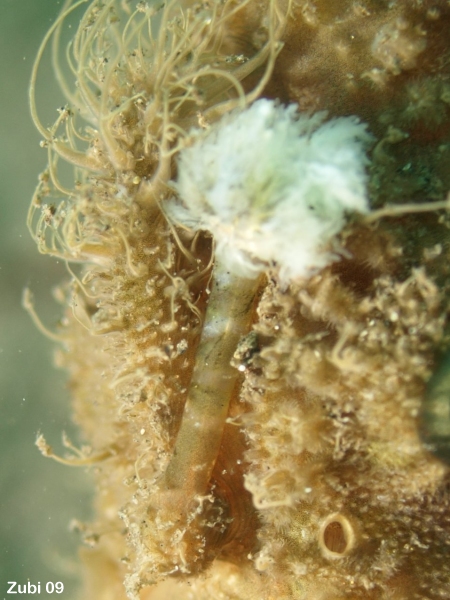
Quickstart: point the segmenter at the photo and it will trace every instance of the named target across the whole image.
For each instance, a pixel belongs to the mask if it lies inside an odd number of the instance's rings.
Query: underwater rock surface
[[[64,459],[68,464],[91,465],[97,477],[96,522],[83,525],[84,598],[160,600],[164,599],[315,600],[436,600],[450,597],[450,471],[445,456],[433,442],[434,433],[448,443],[449,409],[443,398],[435,411],[436,389],[434,376],[449,345],[450,243],[447,193],[450,189],[450,5],[444,1],[407,0],[354,2],[257,0],[161,3],[107,0],[86,5],[68,51],[70,71],[59,63],[64,53],[60,40],[66,17],[87,3],[66,3],[39,54],[31,85],[31,110],[50,157],[30,207],[29,224],[40,251],[68,261],[71,275],[56,292],[66,312],[58,330],[57,363],[68,371],[75,418],[89,447]],[[206,488],[179,504],[165,478],[182,424],[214,282],[215,240],[210,232],[177,225],[167,208],[176,196],[177,156],[194,142],[199,130],[211,129],[232,111],[242,111],[262,97],[298,107],[302,114],[327,111],[328,118],[353,117],[366,124],[373,138],[367,169],[369,212],[349,214],[325,251],[334,255],[312,274],[283,281],[278,262],[268,261],[247,304],[248,328],[229,352],[234,376],[226,422],[218,426],[207,405],[198,425],[220,433]],[[34,98],[39,64],[51,39],[56,75],[68,102],[49,129],[40,122]],[[200,437],[194,434],[176,450],[197,457]],[[74,166],[71,183],[59,165],[64,161]],[[54,453],[41,436],[38,447],[49,457]],[[191,472],[206,471],[199,457]],[[259,139],[245,140],[258,154]],[[224,373],[230,373],[229,357],[223,364]],[[187,480],[177,490],[191,489]],[[425,419],[431,409],[438,418]],[[325,140],[319,150],[326,156]]]

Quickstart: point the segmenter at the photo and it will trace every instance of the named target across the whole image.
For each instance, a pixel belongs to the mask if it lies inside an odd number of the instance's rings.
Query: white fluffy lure
[[[335,259],[338,248],[335,237],[344,226],[347,212],[368,212],[365,167],[367,163],[365,148],[371,137],[356,117],[334,119],[325,123],[325,113],[309,116],[299,115],[295,106],[284,107],[270,100],[259,100],[246,110],[231,113],[208,130],[191,132],[189,146],[180,152],[176,188],[180,201],[168,204],[167,211],[174,222],[198,230],[208,230],[214,237],[216,254],[209,302],[181,424],[171,459],[164,477],[160,483],[157,507],[176,511],[187,523],[192,520],[188,512],[205,496],[220,446],[231,397],[236,384],[237,371],[229,365],[239,340],[249,329],[258,274],[269,267],[278,267],[281,281],[286,284],[293,278],[310,276]]]
[[[298,114],[296,105],[284,107],[272,101],[261,99],[244,111],[232,113],[206,131],[196,131],[191,134],[192,145],[180,153],[176,189],[182,202],[169,208],[169,213],[174,220],[191,228],[210,231],[215,239],[217,260],[224,261],[232,272],[243,277],[253,278],[269,266],[278,266],[282,282],[310,275],[337,257],[329,243],[344,226],[346,212],[368,213],[365,167],[368,163],[364,148],[371,138],[364,125],[355,117],[338,118],[325,122],[326,112],[311,116]]]

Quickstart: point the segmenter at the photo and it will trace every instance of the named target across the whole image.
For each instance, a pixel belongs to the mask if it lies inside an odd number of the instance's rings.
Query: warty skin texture
[[[176,177],[176,154],[189,139],[189,128],[215,123],[223,114],[263,96],[298,103],[301,110],[329,110],[330,117],[355,115],[367,123],[376,140],[371,151],[370,198],[372,209],[443,200],[449,187],[448,28],[450,9],[447,2],[300,2],[290,5],[252,1],[199,6],[176,2],[160,8],[116,3],[89,4],[73,44],[74,88],[59,74],[70,107],[61,111],[57,128],[39,127],[49,150],[50,167],[41,179],[30,213],[30,223],[40,250],[82,264],[58,294],[67,310],[57,334],[62,341],[56,361],[68,371],[76,421],[93,451],[81,457],[97,475],[96,522],[80,528],[89,547],[82,549],[85,573],[83,598],[200,599],[384,600],[450,598],[450,479],[448,467],[425,446],[420,435],[422,409],[427,398],[426,385],[448,345],[449,219],[444,209],[415,214],[390,210],[371,220],[351,219],[338,239],[344,256],[312,277],[281,286],[276,267],[261,277],[247,335],[239,341],[231,364],[240,372],[207,494],[196,501],[186,522],[152,507],[152,495],[171,458],[182,416],[208,301],[213,249],[212,237],[172,226],[161,209],[174,192],[167,184]],[[56,155],[75,165],[74,190],[65,190],[57,176]],[[153,10],[152,39],[145,28]]]

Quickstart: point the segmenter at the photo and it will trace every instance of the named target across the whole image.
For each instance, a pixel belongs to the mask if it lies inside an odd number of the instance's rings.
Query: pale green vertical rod
[[[230,363],[240,338],[247,333],[250,323],[253,302],[258,280],[239,277],[229,272],[221,263],[217,261],[203,330],[197,353],[195,365],[182,420],[171,459],[165,474],[164,486],[169,490],[182,490],[187,499],[199,494],[205,494],[219,450],[232,394],[236,383],[238,372]]]

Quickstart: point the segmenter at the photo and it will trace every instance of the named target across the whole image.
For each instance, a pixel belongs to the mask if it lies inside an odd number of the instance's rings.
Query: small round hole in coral
[[[353,525],[344,515],[337,513],[328,517],[323,523],[320,529],[319,542],[322,552],[327,558],[339,558],[345,556],[355,546],[355,531]]]

